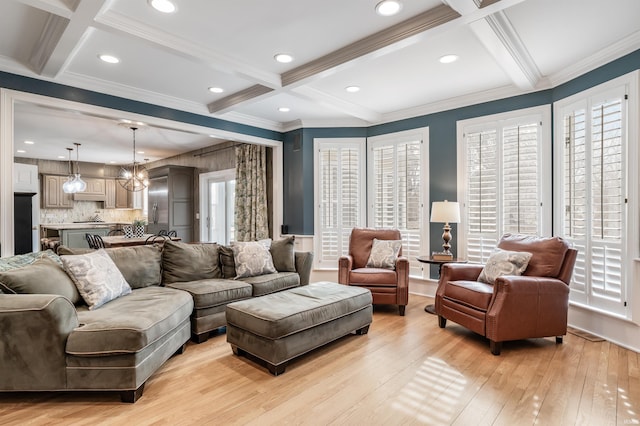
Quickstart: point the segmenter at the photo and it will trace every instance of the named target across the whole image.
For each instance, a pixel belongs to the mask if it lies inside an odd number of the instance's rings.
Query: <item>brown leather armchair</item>
[[[492,354],[499,355],[503,341],[552,336],[556,336],[556,343],[562,343],[562,337],[567,331],[567,321],[569,286],[578,250],[570,248],[566,241],[558,237],[548,238],[506,234],[502,238],[497,246],[503,250],[529,252],[532,256],[522,276],[499,276],[493,285],[476,281],[484,265],[451,263],[443,265],[435,299],[435,308],[440,328],[445,328],[447,319],[455,322],[489,339]]]
[[[401,248],[395,264],[395,269],[386,269],[366,267],[372,248],[374,238],[381,240],[401,240],[401,235],[398,230],[386,229],[354,228],[351,233],[349,244],[349,254],[339,258],[339,283],[367,288],[371,291],[373,298],[373,304],[391,304],[399,306],[400,315],[404,316],[408,299],[409,263],[407,258],[402,256]]]

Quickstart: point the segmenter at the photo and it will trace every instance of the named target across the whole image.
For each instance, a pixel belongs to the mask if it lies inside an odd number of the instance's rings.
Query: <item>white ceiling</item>
[[[151,8],[146,0],[3,0],[0,18],[0,70],[282,132],[303,126],[367,126],[449,108],[549,88],[640,48],[640,0],[404,0],[400,14],[384,18],[373,11],[378,0],[174,0],[178,11],[165,15]],[[100,116],[24,103],[16,105],[15,146],[28,152],[15,155],[48,159],[67,154],[66,147],[81,142],[81,161],[125,163],[131,159],[131,131],[116,124],[125,115]],[[204,130],[191,133],[152,125],[138,133],[137,146],[146,153],[137,157],[154,160],[218,143]],[[272,58],[280,51],[294,55],[294,62],[282,65]],[[110,65],[97,59],[102,52],[120,57],[120,64]],[[437,59],[446,54],[457,54],[459,61],[442,65]],[[207,91],[211,85],[226,89],[221,95]],[[360,85],[358,93],[346,93],[345,86]],[[34,140],[35,144],[24,147],[24,139]],[[290,108],[289,112],[277,111],[282,106]]]

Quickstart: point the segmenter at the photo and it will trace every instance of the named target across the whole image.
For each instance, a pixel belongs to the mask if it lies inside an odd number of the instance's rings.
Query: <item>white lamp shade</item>
[[[430,220],[431,222],[446,223],[456,223],[460,222],[460,210],[458,202],[450,202],[446,200],[439,202],[433,202],[432,207]]]

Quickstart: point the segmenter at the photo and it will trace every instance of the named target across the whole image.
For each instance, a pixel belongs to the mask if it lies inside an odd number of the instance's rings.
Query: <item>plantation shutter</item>
[[[466,239],[467,243],[467,257],[469,261],[484,263],[495,248],[498,241],[498,219],[497,215],[498,191],[497,146],[497,130],[488,130],[467,134],[465,139],[467,150],[467,167],[468,177],[467,182],[466,217],[467,231]]]
[[[623,294],[624,275],[623,262],[623,249],[625,242],[625,219],[626,211],[625,188],[625,129],[624,92],[617,90],[600,99],[593,99],[580,105],[567,108],[562,115],[564,136],[563,181],[563,234],[579,250],[571,285],[571,298],[576,301],[617,313],[624,313]]]
[[[499,240],[505,233],[538,235],[543,228],[542,189],[543,183],[540,171],[542,167],[541,115],[534,114],[511,119],[489,122],[468,128],[464,133],[465,172],[464,213],[461,229],[464,233],[466,257],[471,262],[485,263],[490,255],[495,249]]]
[[[321,145],[317,153],[318,178],[317,210],[319,217],[319,252],[316,253],[318,266],[323,267],[335,268],[339,257],[348,252],[349,239],[352,227],[361,226],[362,208],[362,167],[361,148],[352,144],[346,144],[326,143]]]
[[[373,178],[372,201],[372,220],[370,225],[374,227],[399,229],[401,234],[403,243],[402,248],[403,255],[411,260],[422,254],[421,245],[421,182],[422,178],[421,161],[422,140],[411,140],[401,142],[372,144],[372,174]],[[412,273],[421,273],[421,267],[412,261]]]

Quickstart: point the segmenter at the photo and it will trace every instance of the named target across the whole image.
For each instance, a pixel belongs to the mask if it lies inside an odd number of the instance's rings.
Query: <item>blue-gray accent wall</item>
[[[450,110],[362,128],[333,128],[296,130],[285,134],[285,162],[284,166],[285,182],[295,182],[296,186],[285,187],[284,217],[291,233],[306,235],[314,235],[313,200],[313,138],[364,137],[375,136],[429,126],[429,171],[430,193],[429,207],[432,200],[457,200],[456,133],[456,122],[461,120],[549,104],[633,71],[640,69],[640,49],[554,88]],[[442,227],[438,224],[431,224],[430,233],[430,248],[435,251],[442,246]],[[289,162],[286,154],[293,140],[291,136],[295,133],[301,138],[301,148],[297,156],[289,158],[294,162]],[[453,230],[455,247],[457,230],[454,224]]]
[[[93,105],[128,112],[141,114],[181,122],[257,137],[281,141],[283,137],[283,133],[220,119],[133,100],[69,86],[3,72],[0,72],[0,87],[14,90]]]

